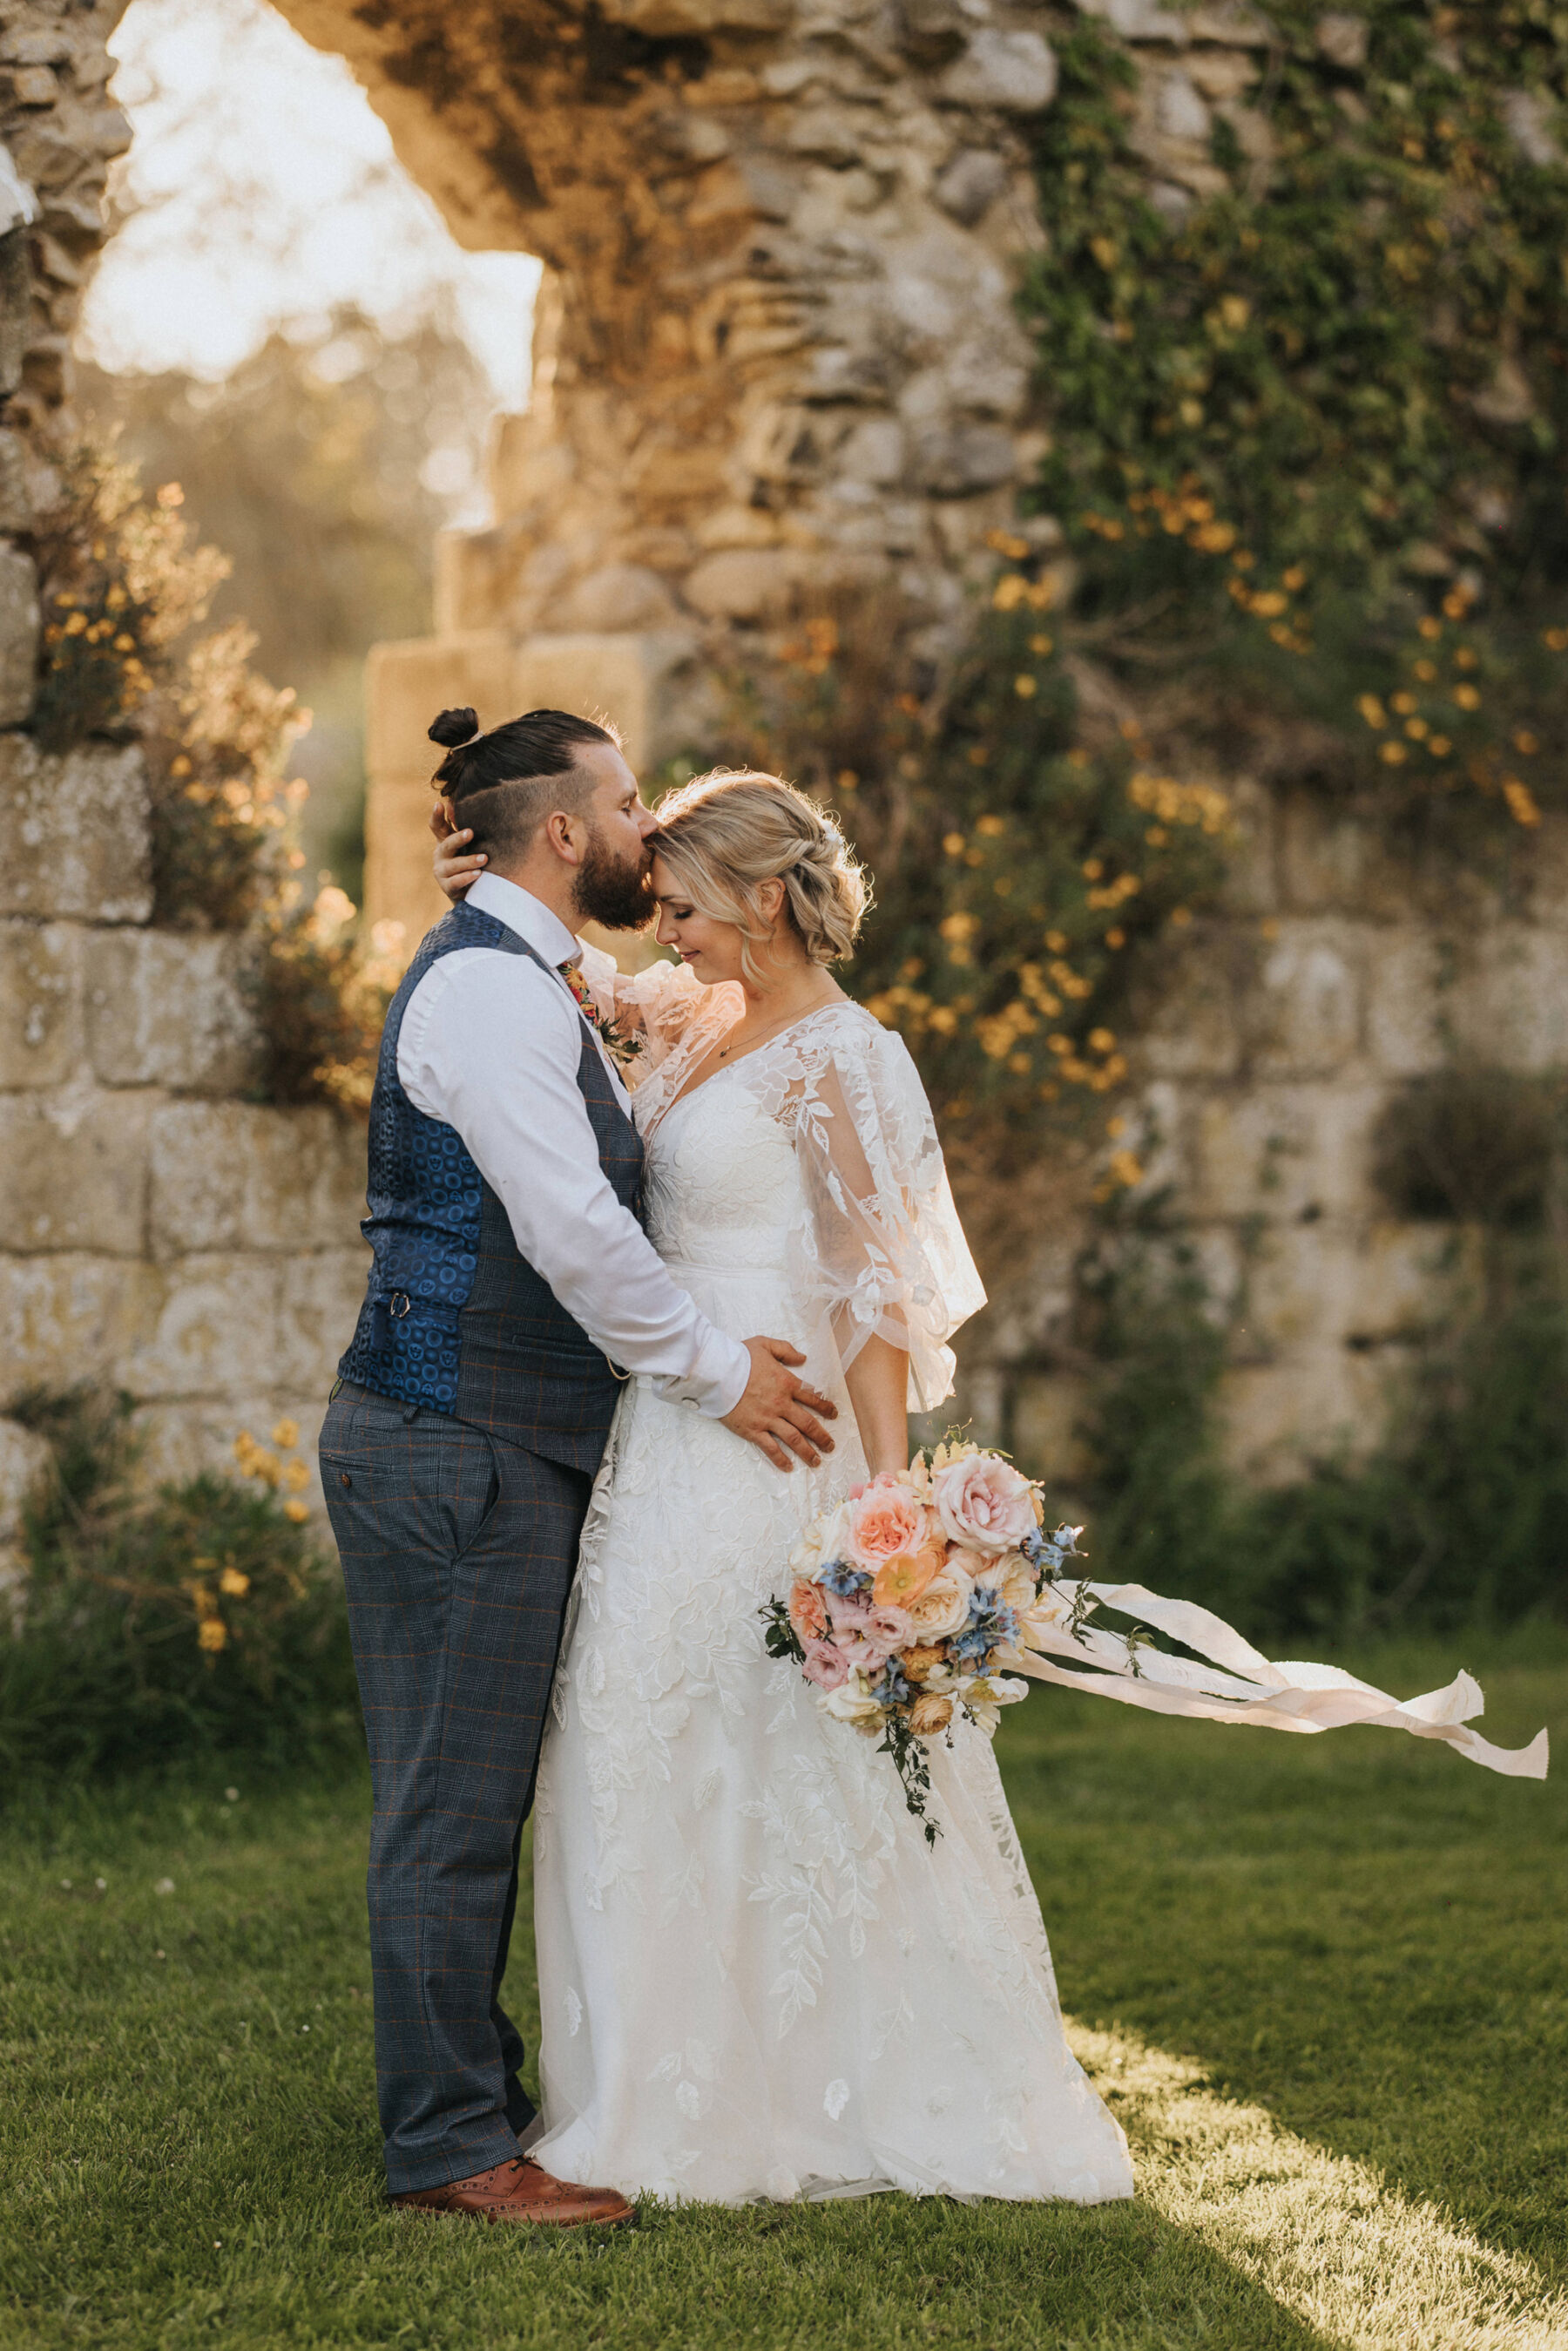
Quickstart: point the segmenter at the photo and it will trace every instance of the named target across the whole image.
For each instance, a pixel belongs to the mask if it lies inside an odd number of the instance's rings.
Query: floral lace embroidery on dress
[[[967,1727],[933,1759],[933,1799],[945,1834],[929,1855],[886,1757],[822,1717],[792,1669],[765,1656],[760,1614],[805,1524],[865,1475],[841,1367],[874,1329],[911,1350],[911,1395],[936,1404],[948,1388],[949,1335],[981,1300],[921,1088],[900,1042],[852,1004],[832,1005],[676,1098],[696,1059],[740,1008],[691,998],[676,978],[650,1009],[664,1031],[633,1101],[647,1142],[649,1230],[674,1276],[724,1330],[789,1337],[807,1354],[804,1374],[838,1402],[837,1450],[816,1470],[782,1474],[722,1426],[635,1380],[626,1390],[593,1499],[540,1780],[535,1848],[545,2133],[534,2150],[550,2168],[643,2192],[724,2200],[876,2189],[1098,2199],[1131,2193],[1124,2141],[1064,2047],[1047,1944],[988,1742]]]

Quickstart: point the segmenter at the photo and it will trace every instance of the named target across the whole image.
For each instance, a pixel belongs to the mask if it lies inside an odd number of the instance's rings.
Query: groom
[[[642,1151],[620,1076],[575,981],[581,921],[638,930],[649,920],[651,817],[610,730],[562,712],[540,711],[477,737],[472,713],[445,714],[431,734],[455,746],[437,778],[489,868],[422,943],[388,1012],[370,1114],[367,1235],[374,1252],[368,1293],[321,1431],[321,1478],[343,1567],[375,1792],[369,1880],[379,2096],[391,2201],[401,2207],[563,2225],[630,2220],[618,2194],[555,2179],[523,2154],[535,2113],[521,2085],[524,2043],[499,2001],[516,1898],[518,1862],[580,1533],[623,1376],[639,1374],[790,1466],[786,1450],[815,1465],[834,1408],[793,1374],[801,1354],[781,1341],[731,1339],[708,1322],[663,1267],[639,1222]]]

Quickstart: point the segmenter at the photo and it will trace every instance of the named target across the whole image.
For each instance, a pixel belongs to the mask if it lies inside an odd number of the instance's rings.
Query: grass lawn
[[[1563,1972],[1564,1786],[1501,1782],[1429,1744],[1366,1730],[1314,1740],[1160,1720],[1051,1690],[1036,1692],[1004,1728],[1002,1759],[1081,2051],[1129,2129],[1141,2187],[1134,2203],[1095,2211],[880,2199],[810,2208],[650,2212],[638,2231],[594,2243],[394,2219],[381,2206],[361,1887],[367,1804],[362,1777],[242,1785],[230,1802],[223,1766],[185,1786],[58,1795],[0,1821],[0,2027],[5,2067],[0,2338],[9,2350],[182,2351],[193,2345],[504,2346],[981,2346],[1033,2351],[1293,2351],[1348,2343],[1399,2351],[1535,2351],[1568,2343],[1563,2200],[1568,2174],[1568,1984]],[[1534,1638],[1352,1659],[1388,1687],[1426,1688],[1465,1661],[1486,1680],[1494,1740],[1568,1729],[1568,1641]],[[510,1999],[531,2011],[527,1921],[520,1918]]]

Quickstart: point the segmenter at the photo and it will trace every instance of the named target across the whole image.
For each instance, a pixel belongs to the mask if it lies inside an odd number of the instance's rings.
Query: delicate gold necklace
[[[824,998],[819,1005],[807,1005],[803,1010],[787,1012],[765,1029],[744,1040],[749,1050],[780,1029],[796,1020],[805,1019],[814,1010],[826,1008],[835,998]],[[735,1042],[740,1041],[732,1036],[731,1041],[722,1046],[715,1058],[722,1060],[728,1057]]]

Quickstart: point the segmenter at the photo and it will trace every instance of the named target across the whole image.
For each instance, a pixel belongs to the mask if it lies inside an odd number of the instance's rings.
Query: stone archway
[[[784,0],[615,0],[612,5],[352,6],[344,0],[283,0],[284,13],[310,41],[346,55],[391,130],[400,155],[467,245],[523,247],[545,260],[531,412],[502,421],[493,449],[493,526],[441,546],[434,638],[372,657],[369,900],[417,932],[431,905],[423,830],[427,719],[442,700],[472,700],[484,716],[536,700],[603,703],[645,761],[701,736],[706,681],[718,660],[815,595],[896,584],[913,637],[939,654],[960,632],[968,577],[1032,463],[1031,352],[1012,311],[1018,263],[1039,237],[1021,121],[1052,99],[1055,60],[1035,26],[976,0],[915,0],[805,16]]]
[[[303,36],[346,57],[462,241],[530,250],[547,264],[529,414],[502,421],[493,451],[493,525],[442,545],[434,634],[372,656],[370,904],[418,932],[436,909],[427,871],[427,719],[442,701],[472,701],[486,717],[537,701],[606,704],[644,762],[706,733],[715,675],[767,657],[792,614],[846,590],[897,590],[913,649],[938,662],[956,642],[1038,443],[1031,353],[1012,314],[1016,269],[1042,239],[1027,160],[1028,117],[1051,102],[1054,62],[1031,8],[1000,0],[280,0]],[[10,0],[0,37],[0,954],[15,1001],[0,1076],[0,1154],[38,1214],[15,1219],[0,1264],[0,1321],[18,1382],[105,1376],[140,1396],[168,1462],[193,1460],[252,1390],[301,1411],[357,1298],[358,1152],[325,1114],[242,1108],[229,1046],[182,1016],[215,995],[212,942],[148,929],[147,828],[134,752],[106,745],[41,761],[27,730],[39,617],[25,534],[38,459],[32,431],[65,396],[77,292],[99,245],[105,171],[129,133],[104,90],[121,1]],[[1171,961],[1130,1057],[1168,1192],[1220,1304],[1246,1305],[1246,1348],[1226,1375],[1229,1440],[1237,1459],[1288,1476],[1306,1447],[1376,1433],[1392,1363],[1463,1307],[1480,1234],[1394,1212],[1375,1181],[1376,1123],[1398,1089],[1460,1057],[1532,1080],[1563,1072],[1568,953],[1562,820],[1549,819],[1527,885],[1467,899],[1463,925],[1371,828],[1306,793],[1251,789],[1228,902]],[[1127,43],[1137,68],[1134,141],[1171,202],[1214,188],[1208,107],[1234,111],[1272,36],[1241,0],[1168,12],[1155,0],[1076,0]],[[1044,1229],[1012,1245],[999,1307],[968,1347],[964,1406],[981,1429],[1069,1479],[1080,1392],[1058,1338],[1070,1314],[1075,1233]],[[239,1231],[223,1185],[242,1157],[254,1197]],[[41,867],[29,841],[71,844]]]

